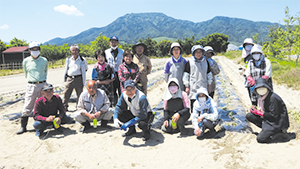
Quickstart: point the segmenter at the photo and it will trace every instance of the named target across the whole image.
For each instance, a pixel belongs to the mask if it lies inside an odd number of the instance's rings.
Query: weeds
[[[281,84],[287,85],[287,87],[289,87],[293,89],[300,90],[300,75],[299,77],[300,71],[300,64],[296,65],[294,61],[290,60],[271,57],[266,57],[271,61],[272,69],[272,78],[276,83]],[[233,60],[242,65],[244,64],[243,62],[241,56],[242,51],[229,51],[227,52],[222,54],[226,57]],[[238,62],[241,61],[242,61],[242,62]]]

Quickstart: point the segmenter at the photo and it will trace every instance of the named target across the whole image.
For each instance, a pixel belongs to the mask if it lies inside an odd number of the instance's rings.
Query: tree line
[[[191,47],[194,45],[199,44],[203,46],[203,47],[208,45],[213,47],[216,52],[226,52],[227,47],[229,43],[228,40],[229,37],[227,35],[219,33],[215,33],[206,36],[200,40],[196,41],[194,36],[190,38],[186,38],[183,40],[179,39],[175,42],[179,42],[183,49],[183,53],[187,55],[191,54]],[[170,55],[169,53],[172,42],[171,40],[164,40],[157,42],[149,37],[143,40],[139,38],[138,42],[144,43],[147,47],[147,51],[144,53],[148,56],[162,57]],[[41,56],[46,57],[50,61],[54,61],[65,58],[70,55],[69,44],[64,44],[61,46],[47,44],[41,45]],[[77,44],[80,48],[80,55],[84,57],[93,57],[95,51],[99,49],[104,50],[110,48],[109,42],[109,38],[100,34],[95,40],[90,42],[90,44]],[[24,40],[20,40],[16,38],[11,40],[9,46],[0,40],[0,51],[2,52],[10,47],[21,46],[28,46],[28,43]],[[128,44],[124,43],[119,45],[120,48],[124,50],[132,50],[133,44]]]

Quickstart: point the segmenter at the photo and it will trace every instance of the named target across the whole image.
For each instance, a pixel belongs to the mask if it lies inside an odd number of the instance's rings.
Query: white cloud
[[[85,15],[74,6],[72,5],[68,6],[68,5],[63,4],[55,7],[54,6],[54,10],[60,12],[61,12],[68,15],[82,16]]]
[[[0,25],[0,29],[8,29],[10,27],[6,24],[5,24],[1,26]]]

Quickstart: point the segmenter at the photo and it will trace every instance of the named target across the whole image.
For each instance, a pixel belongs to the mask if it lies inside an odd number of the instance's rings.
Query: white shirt
[[[69,61],[69,70],[68,68],[67,74],[68,76],[72,76],[81,75],[81,70],[80,65],[82,61],[80,58],[80,56],[78,56],[76,60],[75,60],[73,56],[72,56]],[[86,69],[88,67],[87,63],[86,65]]]

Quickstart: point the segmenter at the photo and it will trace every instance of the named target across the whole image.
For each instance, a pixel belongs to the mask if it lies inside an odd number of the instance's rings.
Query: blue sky
[[[119,17],[129,13],[156,12],[160,12],[177,19],[188,20],[194,22],[201,22],[211,19],[216,16],[223,16],[246,19],[254,21],[266,21],[279,23],[283,24],[283,20],[285,16],[284,11],[287,5],[290,10],[290,14],[294,16],[300,12],[300,0],[115,0],[111,1],[107,0],[0,0],[0,39],[7,43],[15,37],[28,42],[35,41],[42,43],[54,38],[59,37],[63,38],[76,35],[83,31],[93,27],[102,27],[108,25]]]

